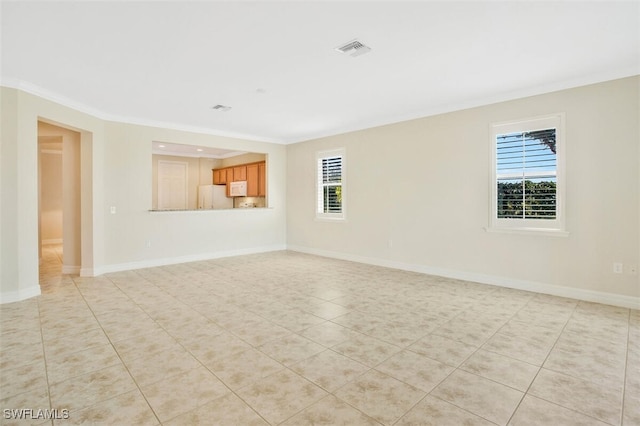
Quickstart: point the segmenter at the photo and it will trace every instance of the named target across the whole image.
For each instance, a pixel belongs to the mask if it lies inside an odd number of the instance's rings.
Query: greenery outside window
[[[335,150],[319,152],[317,156],[317,201],[316,216],[319,218],[336,219],[345,219],[345,154],[344,149]]]
[[[490,230],[545,231],[552,233],[564,233],[564,162],[563,113],[547,116],[491,125],[491,152],[492,160]]]

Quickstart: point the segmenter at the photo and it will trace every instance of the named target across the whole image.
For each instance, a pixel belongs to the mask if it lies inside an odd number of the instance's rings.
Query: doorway
[[[65,274],[76,275],[80,273],[82,262],[80,210],[81,206],[80,192],[81,184],[80,162],[81,134],[77,131],[38,120],[38,222],[40,281],[41,288]]]
[[[187,209],[187,186],[188,180],[187,176],[188,170],[188,162],[158,160],[158,210],[183,210]]]

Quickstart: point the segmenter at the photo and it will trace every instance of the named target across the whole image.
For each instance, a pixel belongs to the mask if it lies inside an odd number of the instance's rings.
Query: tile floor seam
[[[268,420],[261,415],[253,406],[246,401],[220,377],[196,356],[180,342],[177,343],[181,346],[200,363],[200,365],[208,371],[226,387],[229,392],[244,402],[247,406],[267,423],[271,424]],[[247,349],[235,354],[228,355],[228,358],[235,356],[252,349],[256,350],[281,365],[284,369],[288,369],[295,374],[297,374],[282,363],[263,352],[257,347],[250,344],[251,349],[247,348]],[[213,399],[189,411],[195,411],[200,407],[204,406],[217,399],[223,398],[227,395],[223,395]],[[265,379],[278,373],[282,370],[278,370],[261,378]],[[231,330],[221,326],[227,333],[234,334]],[[167,422],[175,419],[181,416],[183,414],[180,414],[171,419],[168,419]],[[239,390],[252,385],[251,383],[237,389]],[[239,336],[235,336],[239,339],[242,340]]]
[[[357,411],[362,415],[370,419],[379,425],[384,426],[383,424],[372,417],[368,415],[361,410],[349,403],[349,402],[342,399],[337,396],[332,392],[327,391],[328,395],[325,396],[316,402],[319,402],[327,398],[333,397]],[[285,423],[297,415],[314,405],[313,404],[301,410],[297,413],[281,422],[277,424],[280,425]]]
[[[563,325],[562,330],[558,334],[553,344],[547,353],[544,360],[541,363],[535,375],[530,382],[527,388],[524,392],[522,397],[518,403],[506,424],[508,425],[511,421],[517,412],[520,406],[526,397],[529,393],[531,387],[536,380],[546,361],[550,355],[561,336],[568,323],[571,316],[571,314]],[[577,303],[572,310],[572,315],[577,308]],[[518,312],[525,308],[530,302],[529,301],[526,305],[521,308]],[[567,406],[562,408],[568,408]]]
[[[74,285],[87,305],[89,309],[94,317],[96,321],[100,326],[102,330],[119,359],[121,364],[124,368],[134,384],[135,384],[136,388],[155,417],[158,423],[162,424],[158,415],[154,409],[151,405],[146,396],[143,392],[139,384],[131,372],[129,368],[122,358],[120,354],[117,350],[111,338],[96,315],[94,311],[86,299],[85,295],[80,290],[76,282],[73,281]],[[116,396],[116,397],[124,394],[131,391],[129,390]],[[107,277],[105,278],[114,284],[112,280]],[[87,408],[88,407],[83,407],[80,409]],[[125,296],[129,297],[125,293]],[[121,291],[119,287],[117,288]]]
[[[40,308],[40,303],[37,304],[38,310],[39,327],[40,333],[41,341],[43,356],[43,360],[45,372],[45,378],[47,385],[47,396],[49,403],[49,408],[54,409],[51,394],[49,376],[48,371],[45,345],[44,338],[44,332],[42,328],[42,318]],[[53,425],[53,419],[49,422]]]
[[[579,305],[577,302],[572,311],[553,344],[544,360],[539,367],[538,371],[526,390],[525,395],[530,395],[533,397],[539,398],[558,406],[581,414],[593,418],[595,417],[581,411],[560,404],[554,401],[549,401],[546,399],[537,395],[530,394],[529,392],[541,371],[544,369],[551,371],[556,371],[554,370],[545,368],[544,365],[553,351],[565,331],[566,327],[574,313],[575,313]],[[564,372],[557,372],[580,380],[584,380],[584,378],[573,376]],[[523,398],[511,417],[512,419],[515,414],[517,410],[524,399],[524,396]],[[624,392],[622,395],[622,401],[624,401]],[[606,423],[608,423],[600,419],[595,419]],[[621,411],[620,417],[622,417],[622,413]],[[621,422],[617,423],[621,425]]]
[[[200,366],[210,373],[222,384],[226,387],[229,392],[234,393],[232,389],[212,371],[194,354],[190,351],[179,341],[174,338],[176,340],[176,344],[181,347],[200,364]],[[128,366],[122,361],[129,374],[136,385],[140,393],[156,417],[156,418],[161,426],[164,422],[160,421],[160,417],[148,399],[148,398],[141,386],[130,371]],[[183,371],[171,376],[166,376],[155,382],[146,383],[145,386],[150,386],[165,380],[178,377],[188,373]],[[196,407],[189,411],[194,411],[203,406],[217,399],[225,397],[222,395],[206,402]],[[166,423],[186,413],[182,413],[177,415],[170,419],[165,420]],[[200,367],[195,367],[188,370],[191,371]],[[163,329],[166,333],[170,334],[169,332]]]
[[[358,375],[352,380],[343,384],[343,385],[333,391],[331,394],[336,398],[362,413],[366,416],[372,418],[376,422],[382,425],[385,425],[385,423],[374,418],[363,411],[348,401],[340,397],[336,394],[339,390],[346,387],[357,380],[357,379],[366,375],[373,371],[375,371],[386,376],[399,381],[405,384],[415,388],[414,386],[407,383],[397,378],[375,369],[375,367],[372,367]],[[418,404],[425,398],[427,397],[428,393],[425,392],[425,396],[421,397],[419,401],[414,404],[401,416],[396,420],[393,424],[397,423],[400,419],[414,408]]]
[[[114,395],[102,400],[98,401],[95,402],[87,406],[76,409],[72,411],[70,411],[70,414],[74,414],[80,411],[82,411],[90,409],[94,407],[96,407],[105,402],[111,401],[116,399],[133,391],[135,389],[131,389],[118,394]],[[153,413],[153,409],[149,406],[149,407]],[[104,369],[108,368],[110,367],[104,367],[106,368]],[[144,398],[144,395],[141,396]],[[157,417],[156,420],[158,420]],[[96,370],[99,371],[101,370]],[[146,398],[145,401],[146,403]],[[160,424],[162,423],[157,423]]]
[[[224,381],[212,371],[209,367],[205,365],[196,357],[203,367],[213,375],[217,379],[228,389],[229,393],[234,395],[241,400],[253,411],[259,416],[267,423],[269,423],[256,409],[247,402],[233,389]],[[206,405],[218,399],[226,397],[228,395],[222,395],[211,400],[189,411],[190,412],[197,410],[198,408]],[[168,422],[177,418],[186,413],[178,415],[171,419],[167,420]],[[238,390],[243,389],[239,388]],[[249,386],[249,384],[245,386]],[[271,375],[266,376],[267,377]]]
[[[489,337],[472,353],[463,360],[459,364],[455,371],[460,370],[491,381],[498,384],[508,387],[522,393],[522,395],[505,424],[508,425],[519,408],[522,402],[527,395],[531,386],[542,368],[544,360],[540,366],[536,366],[538,370],[530,382],[526,390],[522,391],[505,384],[472,372],[467,371],[461,368],[464,364],[467,361],[482,349],[487,342],[497,334],[503,327],[517,316],[519,312],[523,310],[531,301],[531,297],[530,299],[517,310]],[[507,355],[502,355],[512,359],[518,360]],[[562,333],[561,331],[556,339],[557,341]],[[546,356],[548,357],[552,350],[551,348]],[[564,327],[566,327],[566,322]],[[485,418],[485,420],[490,420]]]
[[[631,310],[629,310],[627,316],[627,332],[625,356],[625,362],[622,387],[622,397],[620,415],[620,424],[623,425],[624,423],[624,415],[625,409],[627,376],[629,352],[629,347],[631,336]]]
[[[573,408],[564,406],[555,401],[547,399],[547,398],[540,396],[527,393],[524,397],[528,396],[532,398],[536,398],[544,401],[555,406],[578,414],[582,416],[587,417],[601,423],[612,426],[620,426],[622,423],[611,423],[601,419],[595,417],[589,414],[580,411]]]
[[[323,391],[327,394],[318,400],[313,402],[299,410],[289,417],[279,422],[275,423],[277,425],[281,424],[287,421],[287,420],[305,410],[327,396],[331,395],[331,393],[325,390],[302,375],[296,372],[285,366],[284,365],[284,370],[288,370],[290,373],[294,374],[309,383],[313,386],[317,387]],[[242,400],[254,411],[264,419],[266,423],[271,424],[266,418],[259,413],[257,409],[253,407],[250,403],[240,396],[241,395],[236,394],[236,396]],[[278,371],[270,374],[262,378],[263,380],[276,375],[282,373],[282,371]],[[246,385],[238,389],[238,391],[245,388],[248,388],[256,383],[255,382]]]
[[[111,400],[123,395],[132,391],[134,389],[129,389],[122,392],[111,396],[106,399],[102,399],[99,401],[94,402],[88,405],[73,409],[69,409],[69,413],[73,413],[84,410],[88,408],[96,406],[105,401]],[[86,374],[97,373],[115,366],[106,366],[108,367],[101,368]],[[71,379],[66,380],[58,383],[53,384],[52,386],[56,386]],[[80,375],[75,377],[81,377]]]
[[[421,398],[414,404],[399,418],[393,423],[394,425],[398,423],[399,422],[410,413],[411,413],[413,409],[421,403],[427,398],[428,398],[433,390],[448,377],[452,373],[450,373],[442,379],[438,384],[433,387],[431,391],[427,392],[425,392],[425,395]]]
[[[431,395],[431,393],[430,393],[424,397],[430,397],[435,398],[448,404],[450,404],[472,415],[472,416],[481,418],[484,420],[497,426],[503,426],[477,413],[475,413],[463,407],[462,407],[451,401],[446,401],[448,400],[443,399],[436,395]],[[406,415],[410,412],[408,412],[404,414]],[[508,422],[505,424],[508,425]]]
[[[549,371],[579,380],[604,388],[612,390],[619,390],[621,394],[624,398],[624,386],[622,385],[616,388],[597,382],[576,374],[569,374],[568,372],[554,368],[542,366],[539,368],[544,370]],[[623,381],[624,383],[624,378]]]

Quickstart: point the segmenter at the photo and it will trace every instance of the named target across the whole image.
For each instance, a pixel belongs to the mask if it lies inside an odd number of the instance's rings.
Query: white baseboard
[[[368,257],[293,245],[275,245],[269,246],[192,255],[169,258],[155,259],[119,264],[110,265],[94,268],[81,268],[76,266],[64,267],[73,272],[67,272],[63,267],[63,273],[78,274],[83,277],[94,277],[107,273],[207,260],[243,255],[253,254],[284,250],[289,250],[321,256],[427,274],[534,292],[635,309],[640,309],[640,297],[636,297],[543,283],[447,269]],[[0,293],[0,304],[15,302],[41,295],[39,284],[22,290]]]
[[[388,260],[368,257],[293,245],[288,245],[287,249],[293,251],[367,264],[427,274],[515,289],[564,297],[640,310],[640,297],[629,296],[612,293],[569,287],[531,281],[460,271]]]
[[[80,268],[79,272],[79,276],[82,277],[93,277],[97,276],[94,272],[94,268]]]
[[[0,304],[10,303],[14,302],[18,302],[24,300],[37,296],[41,294],[40,286],[38,284],[28,288],[15,291],[4,292],[0,293]]]
[[[100,267],[94,268],[89,271],[84,269],[80,271],[81,276],[97,276],[109,273],[169,265],[199,261],[209,260],[228,257],[261,253],[284,250],[288,249],[285,244],[252,248],[241,249],[224,251],[167,258],[155,259],[133,262],[119,264],[107,265]],[[89,273],[90,271],[92,275],[83,275],[83,273]]]

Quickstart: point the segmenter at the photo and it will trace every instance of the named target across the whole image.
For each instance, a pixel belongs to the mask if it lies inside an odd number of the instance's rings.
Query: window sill
[[[324,222],[346,222],[346,218],[342,217],[316,216],[315,219],[315,221]]]
[[[239,207],[234,208],[230,208],[210,209],[151,209],[147,211],[152,214],[159,213],[183,213],[206,212],[234,211],[239,210],[267,210],[274,209],[271,207]]]
[[[527,228],[489,227],[485,227],[484,230],[490,233],[504,233],[508,234],[531,235],[541,236],[556,237],[568,237],[570,234],[566,231],[556,229],[540,228]]]

